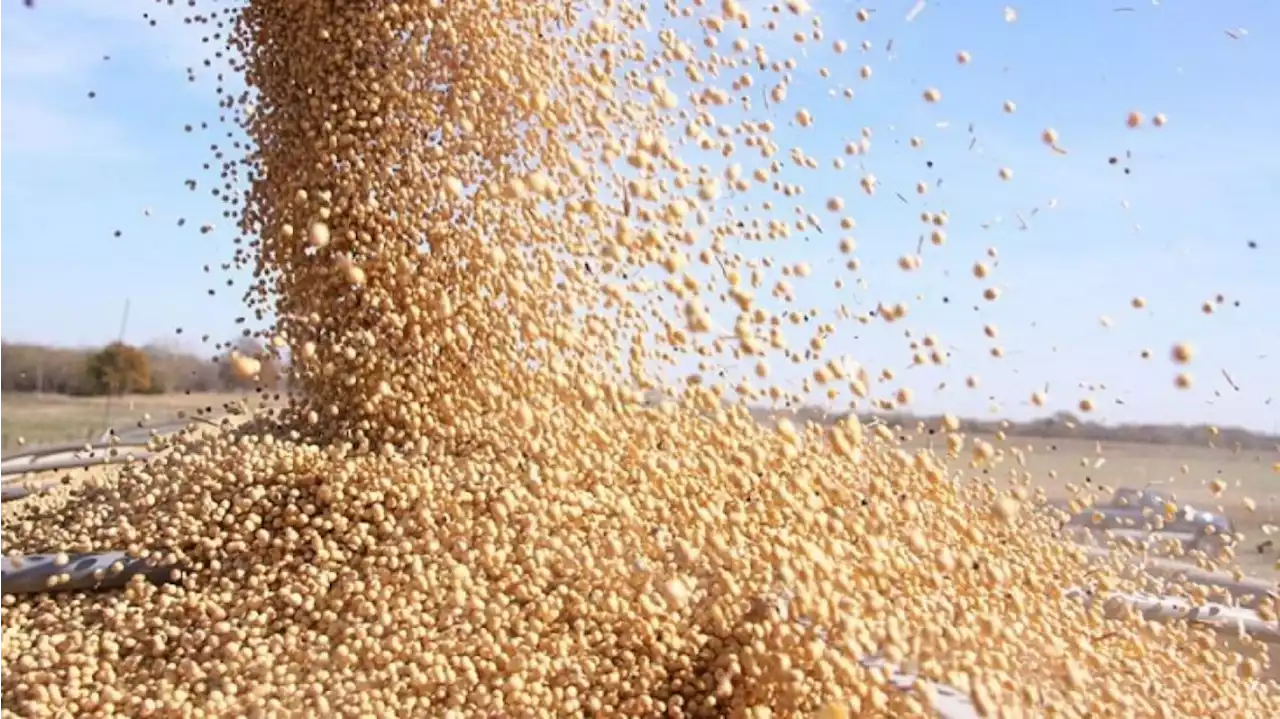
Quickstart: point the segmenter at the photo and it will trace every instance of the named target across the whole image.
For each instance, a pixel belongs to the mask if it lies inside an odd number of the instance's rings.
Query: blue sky
[[[126,298],[132,301],[126,338],[135,342],[176,339],[175,328],[226,335],[237,312],[237,296],[224,290],[211,299],[205,291],[213,285],[201,267],[230,258],[230,225],[208,193],[214,175],[201,170],[211,144],[225,143],[225,129],[216,123],[213,71],[205,69],[189,84],[186,69],[204,60],[199,30],[183,25],[177,10],[150,2],[74,0],[40,4],[32,11],[14,4],[0,32],[3,115],[3,216],[3,332],[4,338],[74,345],[101,343],[115,338]],[[221,231],[202,236],[200,226],[211,222]],[[200,181],[194,193],[183,184],[188,178]],[[144,12],[157,20],[157,27],[149,27]],[[209,121],[210,128],[199,132],[200,121]]]
[[[854,292],[854,277],[837,293],[833,218],[826,233],[770,250],[777,258],[815,264],[798,305],[869,310],[879,301],[909,301],[912,311],[905,323],[841,329],[832,346],[871,367],[905,368],[909,358],[901,332],[934,333],[957,350],[949,367],[903,372],[893,386],[912,386],[920,410],[1027,416],[1029,392],[1050,385],[1051,409],[1069,409],[1084,395],[1097,399],[1103,420],[1204,421],[1275,429],[1280,421],[1280,361],[1280,240],[1271,229],[1274,203],[1280,196],[1280,159],[1269,147],[1280,105],[1280,10],[1274,2],[1092,1],[1016,3],[1018,22],[1004,22],[1001,2],[930,2],[911,24],[904,20],[912,1],[879,3],[869,24],[853,20],[858,4],[814,2],[823,17],[826,41],[800,48],[773,40],[770,55],[802,60],[777,137],[783,156],[796,145],[821,158],[832,157],[865,126],[873,129],[872,151],[843,170],[784,175],[806,187],[803,203],[817,212],[828,196],[841,195],[854,218],[867,290]],[[128,341],[178,340],[194,350],[202,333],[224,338],[234,332],[240,297],[216,268],[231,255],[232,228],[208,190],[216,176],[201,169],[211,144],[228,145],[214,102],[212,70],[198,68],[192,84],[185,69],[202,62],[201,28],[183,25],[176,10],[140,0],[68,1],[14,9],[0,31],[4,109],[0,233],[5,242],[1,331],[6,339],[77,345],[113,340],[125,299],[131,299]],[[914,251],[923,210],[950,212],[949,242],[925,251],[925,267],[909,276],[896,269],[896,258]],[[1182,339],[1198,346],[1193,391],[1174,391],[1167,348]],[[1001,253],[991,282],[1003,290],[1001,301],[986,304],[968,269],[992,245]],[[1123,120],[1131,108],[1169,116],[1167,127],[1128,130]],[[998,325],[1006,358],[990,359],[981,326]],[[1056,128],[1068,155],[1055,155],[1038,140],[1044,127]],[[859,161],[881,181],[875,199],[861,195]],[[818,118],[812,128],[787,127],[800,105]],[[1198,306],[1220,293],[1228,300],[1213,316],[1203,316]],[[848,84],[857,90],[852,102],[827,96],[828,89]],[[920,93],[932,85],[944,93],[936,106],[921,102]],[[850,52],[836,57],[828,47],[837,36],[849,40]],[[967,373],[984,378],[979,392],[961,388]],[[1146,311],[1128,307],[1134,294],[1148,298]],[[1243,391],[1233,392],[1219,373],[1225,368]],[[932,186],[925,199],[913,194],[919,180]],[[868,82],[855,78],[864,63],[875,71]],[[1080,382],[1107,384],[1108,390],[1080,390]],[[956,65],[959,50],[971,52],[972,64]],[[1013,181],[998,180],[999,167],[1013,168]],[[830,83],[816,77],[821,65],[833,70]],[[1000,111],[1005,99],[1018,103],[1015,115]],[[1137,357],[1144,346],[1157,353],[1150,362]],[[909,137],[923,137],[924,148],[909,149]]]

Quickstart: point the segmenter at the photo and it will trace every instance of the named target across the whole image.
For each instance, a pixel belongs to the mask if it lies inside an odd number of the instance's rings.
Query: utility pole
[[[104,409],[104,418],[103,422],[104,432],[109,431],[111,427],[110,422],[113,396],[117,392],[123,392],[123,388],[117,387],[109,387]],[[125,334],[130,310],[130,299],[126,298],[122,314],[121,321],[117,338],[117,343],[122,345]]]

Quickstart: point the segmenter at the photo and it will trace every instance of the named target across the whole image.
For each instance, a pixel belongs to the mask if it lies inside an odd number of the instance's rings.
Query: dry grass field
[[[21,436],[31,446],[63,442],[95,439],[110,427],[120,431],[136,427],[149,416],[146,424],[157,425],[179,420],[181,415],[221,415],[226,404],[248,398],[252,401],[252,395],[236,393],[129,395],[111,398],[109,410],[106,397],[75,397],[55,394],[3,393],[0,397],[0,445],[6,452],[15,449]]]
[[[989,435],[976,437],[1005,450],[1006,460],[989,471],[997,478],[1007,477],[1011,468],[1030,473],[1035,487],[1043,488],[1049,502],[1062,503],[1074,496],[1072,486],[1093,487],[1102,504],[1109,500],[1112,490],[1121,487],[1141,488],[1148,486],[1175,497],[1179,503],[1225,514],[1245,539],[1238,549],[1239,564],[1246,574],[1266,581],[1280,581],[1276,566],[1280,553],[1275,545],[1258,546],[1269,539],[1262,530],[1266,524],[1280,526],[1280,475],[1271,466],[1280,459],[1280,452],[1236,451],[1204,445],[1155,444],[1052,438],[1011,437],[1003,441]],[[1280,645],[1267,645],[1271,662],[1261,679],[1280,682]],[[1222,646],[1239,648],[1240,642],[1226,633],[1217,635]],[[945,450],[945,442],[931,438],[911,442],[917,446],[932,444],[939,450]],[[1228,487],[1216,497],[1209,484],[1220,477]],[[1021,448],[1026,465],[1020,465],[1012,455],[1012,448]],[[967,453],[954,467],[969,473]],[[1248,509],[1246,499],[1256,504],[1256,509]],[[1272,537],[1280,545],[1280,532]]]
[[[1150,488],[1175,497],[1179,503],[1225,514],[1248,540],[1240,547],[1239,562],[1252,574],[1265,578],[1280,578],[1274,564],[1280,557],[1280,547],[1268,546],[1257,552],[1258,545],[1267,539],[1261,528],[1268,524],[1280,525],[1280,475],[1272,467],[1280,458],[1276,451],[1242,451],[1210,446],[1207,439],[1203,445],[1170,445],[1050,438],[1011,437],[1002,441],[992,436],[981,437],[1007,454],[1004,463],[989,471],[1000,478],[1012,468],[1030,473],[1035,486],[1043,488],[1050,502],[1064,502],[1074,496],[1071,487],[1091,488],[1104,502],[1110,499],[1111,491],[1119,487]],[[1217,478],[1227,484],[1223,493],[1216,495],[1210,485]],[[1022,449],[1025,465],[1020,465],[1012,455],[1012,448]],[[1257,506],[1252,511],[1246,506],[1250,500]],[[944,449],[941,440],[933,443]]]

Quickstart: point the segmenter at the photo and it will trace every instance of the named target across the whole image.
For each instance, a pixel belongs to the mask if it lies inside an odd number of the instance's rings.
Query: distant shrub
[[[100,394],[146,393],[151,390],[152,384],[150,361],[146,353],[136,347],[116,341],[90,356],[87,365],[87,373],[92,393]]]
[[[238,378],[225,365],[225,354],[215,358],[190,353],[162,341],[137,348],[126,344],[127,365],[136,370],[130,379],[119,376],[120,367],[116,363],[125,358],[109,348],[72,348],[8,342],[0,342],[0,388],[5,392],[27,392],[87,396],[107,393],[112,381],[123,387],[124,391],[150,394],[249,391],[259,387],[268,390],[281,390],[287,386],[288,365],[253,339],[244,338],[235,343],[236,350],[261,358],[263,368],[257,380]],[[143,382],[138,371],[145,359],[150,381]]]

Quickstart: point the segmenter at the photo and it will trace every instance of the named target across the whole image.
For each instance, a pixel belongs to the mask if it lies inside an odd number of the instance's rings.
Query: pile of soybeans
[[[254,270],[249,310],[275,323],[264,336],[291,359],[293,392],[288,407],[226,432],[182,439],[150,462],[4,508],[5,552],[79,552],[125,548],[183,568],[177,584],[132,583],[124,591],[3,598],[3,712],[5,716],[929,716],[934,682],[963,690],[984,715],[1280,717],[1270,686],[1256,680],[1267,655],[1248,639],[1229,652],[1218,635],[1062,597],[1066,588],[1123,589],[1121,581],[1057,539],[1028,482],[953,471],[955,461],[993,462],[994,451],[943,425],[950,456],[906,450],[884,426],[758,423],[745,408],[751,400],[802,401],[809,395],[721,381],[717,362],[746,367],[752,380],[770,377],[769,357],[812,367],[804,390],[880,408],[865,370],[825,353],[837,319],[787,305],[806,268],[748,259],[735,247],[775,243],[822,223],[825,241],[852,263],[854,219],[837,196],[809,212],[729,202],[756,187],[796,200],[801,191],[774,178],[784,165],[815,166],[820,160],[775,144],[770,116],[804,127],[819,120],[785,100],[798,69],[799,59],[770,57],[752,36],[777,31],[842,51],[802,0],[750,7],[735,0],[668,2],[658,9],[615,0],[573,3],[542,0],[253,0],[237,12],[203,16],[239,59],[250,93],[224,104],[237,107],[252,149],[225,169],[247,192],[227,192],[245,239],[236,260]],[[888,680],[897,668],[929,679],[904,692]],[[690,375],[678,389],[655,376],[655,366]],[[925,217],[940,245],[947,216]],[[786,332],[805,332],[805,347],[789,349]],[[901,307],[880,307],[878,322],[902,317]]]

